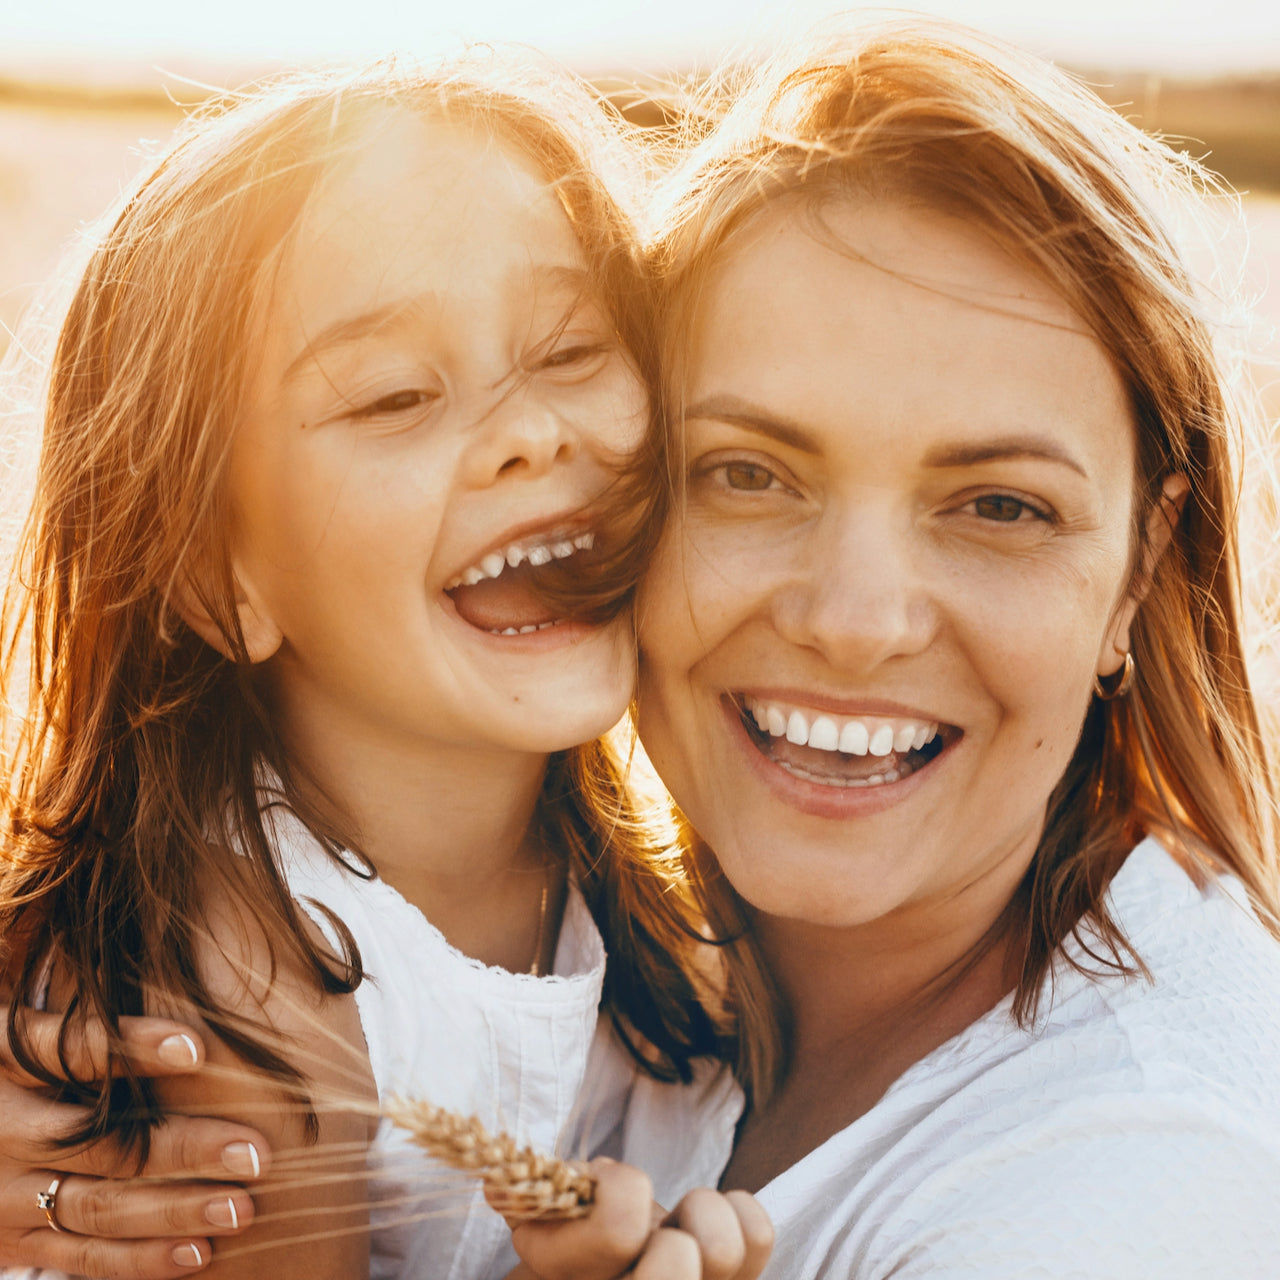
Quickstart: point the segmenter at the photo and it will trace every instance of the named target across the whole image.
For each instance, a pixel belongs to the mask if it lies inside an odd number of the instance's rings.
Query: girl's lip
[[[511,635],[491,632],[472,624],[461,616],[448,593],[441,593],[439,599],[442,609],[451,622],[464,629],[469,636],[502,648],[502,652],[511,653],[513,649],[531,652],[556,648],[575,643],[600,630],[602,626],[571,619],[559,620],[552,626],[530,632]]]
[[[832,820],[849,820],[870,816],[890,809],[908,798],[943,767],[953,745],[963,734],[953,730],[940,753],[899,780],[861,787],[841,787],[815,782],[799,776],[764,755],[743,723],[741,705],[733,698],[725,695],[720,701],[729,734],[735,748],[744,754],[748,767],[757,778],[787,806],[805,815]],[[858,703],[863,714],[904,714],[892,703]],[[871,705],[896,708],[892,712],[868,710]]]

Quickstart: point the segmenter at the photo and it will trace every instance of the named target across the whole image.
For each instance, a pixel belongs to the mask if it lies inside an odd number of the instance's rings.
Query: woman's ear
[[[232,569],[237,617],[250,662],[256,664],[266,661],[276,653],[285,637],[270,614],[247,583],[236,565]],[[184,578],[177,591],[177,608],[184,621],[207,643],[229,660],[235,661],[236,657],[222,628],[208,610],[188,579]]]
[[[1146,520],[1142,562],[1133,576],[1126,594],[1118,607],[1101,652],[1096,673],[1101,678],[1113,675],[1120,669],[1131,649],[1131,630],[1138,608],[1150,590],[1157,565],[1167,550],[1177,526],[1189,492],[1189,481],[1183,473],[1172,473],[1165,478],[1160,499],[1153,506]]]

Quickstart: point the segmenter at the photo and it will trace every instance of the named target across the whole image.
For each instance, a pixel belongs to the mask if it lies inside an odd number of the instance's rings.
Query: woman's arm
[[[0,1035],[0,1267],[48,1268],[108,1280],[165,1280],[197,1271],[196,1256],[210,1258],[210,1236],[234,1234],[252,1223],[255,1205],[242,1184],[270,1166],[270,1148],[260,1130],[215,1119],[173,1117],[155,1132],[142,1177],[151,1181],[135,1181],[135,1162],[110,1139],[74,1151],[57,1148],[55,1138],[79,1123],[77,1108],[47,1100],[14,1061],[6,1038]],[[203,1039],[191,1027],[165,1019],[127,1018],[121,1022],[125,1054],[134,1071],[153,1078],[199,1072],[204,1060]],[[93,1026],[83,1036],[70,1038],[65,1046],[66,1068],[80,1080],[99,1077],[109,1064],[105,1033]],[[58,1041],[62,1019],[54,1014],[33,1014],[28,1024],[36,1058],[52,1071],[60,1071]],[[62,1233],[51,1230],[35,1198],[49,1187],[60,1174],[54,1212]]]
[[[234,1240],[216,1241],[209,1275],[224,1280],[358,1280],[368,1276],[368,1194],[366,1156],[375,1126],[376,1095],[354,996],[323,996],[313,973],[303,970],[279,947],[273,954],[256,918],[239,902],[224,899],[207,904],[208,935],[200,961],[207,990],[215,1006],[236,1010],[278,1054],[303,1074],[302,1095],[241,1057],[209,1029],[201,1028],[207,1062],[198,1074],[165,1078],[159,1091],[166,1110],[185,1114],[214,1115],[260,1129],[274,1154],[272,1169],[255,1186],[256,1215],[253,1224]],[[199,1024],[190,1010],[165,1011]]]

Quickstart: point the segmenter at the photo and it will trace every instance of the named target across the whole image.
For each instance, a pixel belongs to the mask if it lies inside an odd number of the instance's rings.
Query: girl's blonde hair
[[[362,978],[360,956],[348,932],[338,960],[315,944],[288,889],[259,810],[265,769],[330,853],[360,875],[374,874],[335,815],[289,764],[249,659],[234,609],[225,474],[272,270],[319,180],[391,107],[473,127],[511,147],[552,183],[622,340],[650,387],[654,381],[652,295],[634,234],[624,139],[597,100],[564,74],[489,52],[429,73],[396,64],[283,79],[201,109],[123,204],[93,252],[62,325],[50,369],[36,494],[5,605],[4,675],[11,702],[28,662],[30,697],[9,743],[6,849],[0,892],[0,966],[12,992],[9,1037],[19,1063],[54,1086],[28,1048],[25,1016],[54,976],[71,991],[63,1029],[92,1016],[117,1029],[119,1017],[173,1004],[195,1008],[238,1054],[298,1088],[302,1077],[250,1022],[212,997],[199,974],[202,886],[219,881],[247,902],[267,937],[305,967],[326,992],[351,992]],[[679,858],[641,821],[608,745],[595,743],[553,757],[539,815],[551,848],[563,849],[611,946],[606,995],[613,1013],[649,1041],[645,1062],[661,1075],[688,1075],[690,1055],[713,1048],[716,1036],[679,961],[693,932],[687,901],[672,884]],[[625,609],[664,512],[651,439],[613,497],[620,536],[592,582],[560,584],[577,613],[603,619]],[[128,1075],[75,1089],[90,1115],[72,1143],[114,1130],[145,1145],[158,1112],[149,1082]],[[185,591],[216,621],[235,660],[225,658],[196,636],[175,605]]]
[[[1062,941],[1074,934],[1099,966],[1129,973],[1143,969],[1104,899],[1110,879],[1143,832],[1158,832],[1192,869],[1207,867],[1239,876],[1269,926],[1277,927],[1277,862],[1273,781],[1249,680],[1242,637],[1237,518],[1248,413],[1233,391],[1205,306],[1157,211],[1189,199],[1200,204],[1213,184],[1192,162],[1139,132],[1083,87],[1045,63],[950,24],[906,20],[816,39],[730,86],[731,105],[719,119],[713,103],[702,119],[714,125],[674,176],[652,240],[666,318],[667,411],[679,429],[681,355],[700,293],[739,233],[761,209],[786,196],[817,226],[824,200],[905,200],[967,219],[1053,285],[1090,327],[1124,378],[1136,433],[1137,489],[1133,515],[1131,573],[1139,573],[1148,518],[1170,472],[1186,476],[1191,492],[1132,629],[1135,678],[1128,698],[1093,704],[1073,758],[1049,801],[1046,825],[1027,880],[986,943],[1014,935],[1024,944],[1014,1007],[1019,1020],[1030,1021]],[[750,913],[725,880],[712,853],[690,833],[690,867],[708,915],[726,938],[733,998],[740,1011],[739,1074],[760,1097],[767,1094],[785,1066],[785,1014],[748,929]]]

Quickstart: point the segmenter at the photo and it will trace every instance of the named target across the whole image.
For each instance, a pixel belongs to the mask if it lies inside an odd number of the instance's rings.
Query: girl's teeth
[[[475,565],[465,570],[455,579],[447,585],[446,590],[452,590],[459,586],[472,586],[486,579],[497,578],[507,567],[516,568],[526,561],[536,567],[548,564],[553,558],[560,559],[568,558],[577,550],[591,550],[594,545],[594,534],[589,532],[576,536],[572,540],[564,539],[549,543],[530,546],[513,545],[502,551],[495,551],[488,554]]]
[[[507,550],[505,558],[507,565],[513,568],[517,567],[522,563],[525,558],[526,553],[523,549],[517,546],[513,546]]]
[[[502,552],[493,552],[483,558],[480,562],[480,567],[486,577],[495,578],[499,576],[506,564],[506,558]]]
[[[529,549],[527,556],[529,563],[535,566],[541,566],[547,564],[552,557],[550,549],[544,546],[537,546]]]
[[[567,558],[573,554],[574,548],[572,541],[565,541],[552,544],[551,548],[553,555],[557,558]]]

